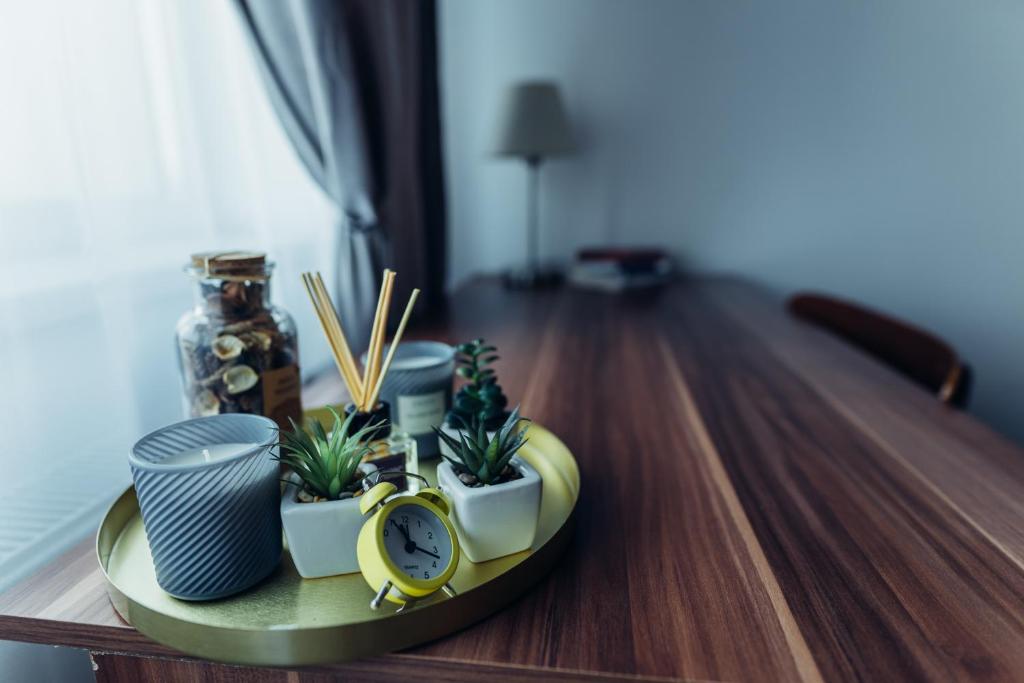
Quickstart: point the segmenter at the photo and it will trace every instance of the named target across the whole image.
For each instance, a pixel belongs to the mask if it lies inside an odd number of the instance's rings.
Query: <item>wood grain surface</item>
[[[108,603],[89,541],[0,598],[0,638],[70,645],[108,654],[95,655],[100,680],[320,680],[515,680],[1024,680],[1024,451],[837,339],[788,317],[779,301],[738,280],[694,280],[657,292],[618,296],[574,291],[508,292],[487,279],[465,286],[454,296],[447,316],[416,335],[455,342],[482,335],[500,346],[499,372],[506,392],[526,413],[561,436],[577,457],[583,477],[576,536],[560,566],[530,593],[505,610],[464,631],[403,653],[343,665],[289,672],[216,666],[179,657],[122,624]],[[339,397],[340,381],[318,386],[320,401]]]

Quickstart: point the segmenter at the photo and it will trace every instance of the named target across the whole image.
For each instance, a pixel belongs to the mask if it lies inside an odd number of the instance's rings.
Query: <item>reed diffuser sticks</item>
[[[302,273],[302,279],[328,342],[336,364],[350,394],[355,400],[364,393],[356,365],[330,297],[323,285],[319,272],[314,276],[309,273]]]
[[[363,379],[363,395],[360,403],[361,410],[368,411],[372,409],[372,405],[367,406],[370,399],[370,394],[374,385],[381,366],[381,358],[395,274],[393,270],[385,269],[371,333]]]
[[[385,359],[368,400],[368,405],[372,406],[375,405],[383,384],[384,378],[389,370],[398,345],[403,334],[420,291],[419,289],[413,289],[406,307],[389,349],[386,359]]]
[[[386,358],[382,358],[389,311],[396,272],[386,269],[383,275],[364,368],[361,376],[329,294],[319,273],[302,273],[302,280],[321,325],[342,378],[357,409],[362,412],[369,412],[375,407],[384,381],[419,294],[419,289],[413,290],[392,341]]]

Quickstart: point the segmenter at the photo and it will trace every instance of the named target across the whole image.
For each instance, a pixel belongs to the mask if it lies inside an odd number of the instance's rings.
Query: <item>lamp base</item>
[[[513,289],[538,289],[556,286],[563,281],[563,274],[560,269],[549,267],[526,267],[507,271],[501,277],[506,288]]]

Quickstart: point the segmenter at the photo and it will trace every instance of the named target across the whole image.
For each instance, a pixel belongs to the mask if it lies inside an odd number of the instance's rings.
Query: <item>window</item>
[[[8,475],[0,501],[0,591],[94,528],[105,505],[130,482],[126,453],[144,432],[182,418],[181,394],[173,340],[174,323],[191,304],[191,283],[180,270],[191,252],[219,248],[263,249],[278,263],[273,297],[293,313],[302,330],[317,330],[297,274],[306,269],[328,270],[334,212],[295,156],[267,101],[238,16],[228,0],[99,0],[95,2],[40,0],[0,8],[0,238],[0,401],[0,429],[4,443],[0,463]],[[319,333],[300,336],[302,367],[312,369],[327,361],[327,351]]]

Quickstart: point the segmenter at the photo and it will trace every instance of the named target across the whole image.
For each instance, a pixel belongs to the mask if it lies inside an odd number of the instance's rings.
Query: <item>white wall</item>
[[[1008,0],[866,0],[862,1],[652,0],[441,0],[441,39],[454,281],[475,271],[498,269],[522,257],[525,175],[519,164],[485,156],[503,86],[521,77],[549,77],[560,80],[584,150],[569,160],[552,162],[543,181],[542,219],[547,253],[566,259],[579,244],[606,241],[669,244],[693,269],[744,273],[781,292],[814,287],[856,298],[928,327],[952,341],[977,369],[974,410],[1003,431],[1024,442],[1024,266],[1024,4]]]

